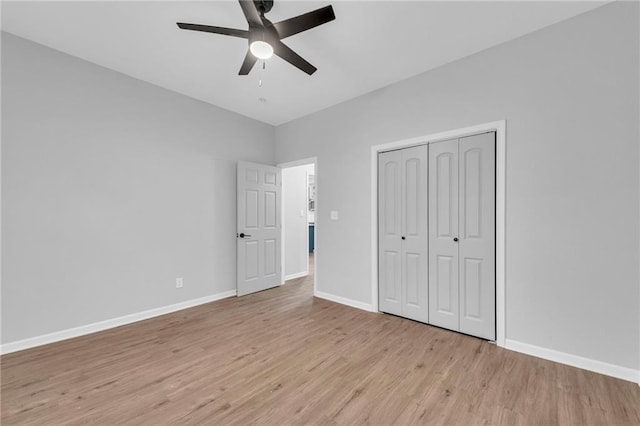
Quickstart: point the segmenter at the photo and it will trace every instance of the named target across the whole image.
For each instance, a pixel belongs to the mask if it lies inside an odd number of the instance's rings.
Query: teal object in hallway
[[[314,243],[315,231],[314,233],[315,225],[312,223],[310,223],[308,228],[309,230],[309,239],[308,237],[309,245],[309,253],[313,253],[314,251]]]

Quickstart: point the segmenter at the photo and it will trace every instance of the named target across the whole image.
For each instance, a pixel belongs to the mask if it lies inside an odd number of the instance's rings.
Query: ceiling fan
[[[238,0],[250,29],[245,30],[213,26],[177,22],[178,27],[182,29],[214,33],[248,39],[249,47],[238,75],[247,75],[259,59],[268,59],[274,54],[310,75],[318,69],[304,59],[283,43],[282,39],[299,33],[334,20],[335,16],[331,5],[291,18],[275,23],[263,16],[273,8],[273,0]]]

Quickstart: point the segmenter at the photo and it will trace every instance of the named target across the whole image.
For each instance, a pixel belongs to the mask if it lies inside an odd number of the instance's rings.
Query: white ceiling
[[[276,57],[266,61],[266,71],[257,65],[248,76],[237,76],[248,42],[238,38],[180,30],[174,25],[178,21],[246,29],[247,25],[237,1],[189,2],[134,2],[122,1],[100,2],[2,2],[2,29],[11,33],[148,82],[274,125],[278,125],[464,57],[600,6],[604,2],[519,2],[335,1],[277,1],[267,17],[275,22],[330,4],[334,7],[336,20],[286,39],[285,43],[318,68],[314,75],[309,76]]]

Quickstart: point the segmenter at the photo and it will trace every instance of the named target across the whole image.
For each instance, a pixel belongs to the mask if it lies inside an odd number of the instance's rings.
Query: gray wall
[[[559,24],[276,128],[277,162],[318,156],[317,186],[321,199],[316,221],[319,230],[316,245],[319,259],[318,290],[364,303],[371,303],[371,219],[361,212],[370,211],[371,193],[370,146],[502,119],[507,119],[507,201],[506,258],[507,338],[629,368],[639,368],[639,173],[639,65],[638,4],[616,2]],[[339,210],[340,220],[330,221],[329,210]]]
[[[274,164],[274,132],[273,127],[157,87],[2,32],[2,343],[10,342],[235,289],[235,165],[238,159]],[[175,289],[175,277],[184,277],[184,289]]]

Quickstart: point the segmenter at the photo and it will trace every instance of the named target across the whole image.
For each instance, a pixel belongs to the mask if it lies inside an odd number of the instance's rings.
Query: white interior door
[[[427,168],[427,144],[402,150],[402,224],[401,228],[402,232],[401,242],[402,246],[402,300],[403,316],[419,321],[428,322],[428,283],[427,266],[428,262],[427,253],[428,246],[427,231],[427,181],[428,177]]]
[[[424,322],[428,322],[427,231],[427,145],[404,149],[379,154],[379,310]]]
[[[495,132],[430,144],[429,151],[429,279],[430,323],[435,325],[495,341]]]
[[[401,150],[380,153],[378,157],[378,211],[379,230],[378,234],[379,244],[378,262],[379,272],[379,307],[381,311],[397,315],[402,315],[401,274],[402,238],[401,209],[401,181],[402,155]]]
[[[453,330],[459,330],[458,281],[458,139],[429,144],[429,151],[429,323]]]
[[[272,166],[240,161],[237,167],[237,294],[240,296],[274,287],[280,284],[281,280],[281,172],[279,168]]]
[[[495,133],[491,132],[459,139],[459,186],[460,190],[459,199],[460,214],[459,219],[460,322],[460,332],[488,339],[495,340]]]

